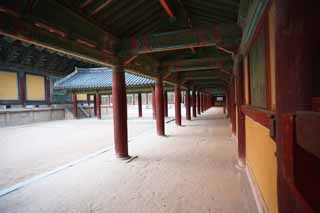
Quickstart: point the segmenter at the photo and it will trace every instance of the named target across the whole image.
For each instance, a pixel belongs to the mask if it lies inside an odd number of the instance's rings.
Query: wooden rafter
[[[168,5],[166,1],[167,0],[159,0],[161,5],[167,14],[170,18],[174,17],[174,15],[172,11]]]
[[[105,0],[105,1],[92,11],[90,15],[93,16],[100,12],[102,10],[109,5],[112,1],[113,0]]]

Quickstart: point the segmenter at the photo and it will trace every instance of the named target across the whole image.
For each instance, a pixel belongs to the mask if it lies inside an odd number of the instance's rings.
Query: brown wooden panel
[[[320,159],[320,113],[314,112],[298,112],[296,116],[296,138],[297,144],[307,151]]]

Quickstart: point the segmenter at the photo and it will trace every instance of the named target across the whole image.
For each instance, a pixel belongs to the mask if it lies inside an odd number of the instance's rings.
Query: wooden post
[[[161,136],[165,135],[165,130],[164,117],[164,113],[163,88],[162,76],[160,75],[156,81],[155,88],[155,103],[156,111],[156,118],[157,134]]]
[[[155,100],[155,87],[153,84],[152,89],[152,114],[154,121],[156,119],[156,115]]]
[[[276,51],[275,58],[276,113],[276,133],[278,180],[278,194],[279,212],[312,212],[306,210],[303,202],[306,197],[302,193],[308,188],[312,187],[314,183],[312,181],[302,182],[300,178],[295,178],[294,183],[290,182],[285,176],[284,164],[295,163],[295,175],[299,175],[303,171],[303,167],[308,167],[311,165],[305,163],[306,161],[299,162],[293,161],[289,162],[284,153],[289,149],[287,139],[284,126],[280,125],[281,118],[284,114],[291,113],[298,111],[311,111],[312,107],[312,94],[318,83],[319,79],[313,78],[319,69],[319,43],[320,33],[319,28],[314,25],[315,20],[319,20],[320,14],[318,9],[319,1],[313,0],[306,1],[294,0],[278,0],[274,2],[276,14],[275,29],[275,49]],[[319,198],[319,190],[315,187],[309,191],[309,195],[313,195],[312,199],[307,202],[314,208],[314,212],[320,212],[320,202],[314,198]],[[294,152],[303,155],[297,148]],[[294,193],[294,191],[298,191],[301,193]],[[299,184],[302,188],[298,189]]]
[[[208,96],[205,92],[204,101],[204,110],[205,112],[208,108],[208,98],[207,100]]]
[[[101,119],[101,95],[97,93],[96,96],[96,105],[95,103],[96,109],[97,119]]]
[[[181,126],[181,96],[180,85],[178,82],[175,86],[175,91],[174,89],[175,95],[175,117],[176,125]]]
[[[112,91],[113,113],[114,131],[115,153],[118,158],[129,158],[128,151],[128,142],[127,119],[127,100],[126,96],[125,75],[124,68],[122,62],[113,67],[112,78]]]
[[[45,79],[45,99],[47,103],[47,105],[51,106],[49,105],[51,105],[50,90],[50,81],[47,76]]]
[[[196,106],[196,92],[195,85],[192,90],[192,113],[193,117],[197,117]]]
[[[189,87],[186,91],[185,95],[185,99],[186,113],[186,120],[191,120],[191,116],[190,105],[190,91]]]
[[[72,95],[73,108],[72,110],[74,119],[78,119],[78,110],[77,103],[78,105],[77,100],[77,94],[74,92]]]
[[[200,92],[198,89],[197,94],[197,98],[196,96],[197,100],[197,110],[199,116],[201,113],[200,97]]]
[[[201,91],[200,96],[200,112],[203,113],[203,94]]]
[[[26,88],[25,84],[26,78],[25,80],[25,75],[21,76],[19,78],[19,92],[21,105],[25,106],[26,102]]]
[[[235,136],[236,134],[236,112],[235,95],[235,81],[233,78],[231,89],[231,98],[230,98],[232,115],[231,119],[232,127],[232,132]]]
[[[142,117],[142,99],[140,91],[138,94],[138,116],[141,117]]]
[[[91,99],[90,98],[90,94],[87,94],[87,101],[88,107],[89,117],[91,117],[91,110],[90,105]]]
[[[94,116],[97,116],[97,112],[96,99],[96,95],[93,95],[94,99]]]
[[[239,64],[237,72],[236,84],[237,108],[238,134],[237,133],[238,145],[238,157],[241,165],[245,165],[246,161],[245,159],[246,155],[245,133],[245,116],[241,110],[241,107],[244,103],[244,69],[242,61],[242,59],[238,59],[241,60],[236,62],[239,63]]]
[[[168,117],[168,94],[166,90],[164,93],[164,111],[165,117]]]

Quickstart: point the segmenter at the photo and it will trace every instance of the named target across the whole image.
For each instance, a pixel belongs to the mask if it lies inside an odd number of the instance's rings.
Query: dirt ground
[[[32,177],[56,168],[70,162],[78,159],[102,149],[113,145],[113,122],[112,117],[107,116],[102,120],[98,120],[94,118],[88,119],[72,120],[54,121],[30,124],[12,127],[0,128],[0,190]],[[133,108],[129,108],[128,113],[128,134],[129,140],[144,132],[155,128],[155,122],[152,118],[152,109],[143,109],[144,114],[142,118],[138,118],[137,113],[137,109]],[[171,120],[174,113],[172,108],[170,115],[166,120]]]
[[[236,169],[235,165],[237,161],[236,143],[231,139],[231,133],[228,122],[220,109],[211,109],[204,114],[192,121],[184,121],[184,127],[178,127],[172,122],[166,125],[166,137],[157,137],[154,131],[145,131],[133,138],[129,145],[129,152],[131,156],[139,156],[130,163],[116,160],[112,151],[107,152],[89,160],[50,176],[21,189],[0,198],[0,212],[5,213],[80,212],[88,213],[97,212],[120,213],[125,212],[136,213],[160,213],[177,212],[181,213],[224,212],[257,212],[253,197],[244,171]],[[70,135],[76,134],[87,135],[88,131],[94,131],[87,126],[80,131],[80,127],[75,127]],[[90,138],[92,143],[96,143],[100,140],[106,141],[104,134]],[[102,129],[106,129],[107,122],[101,121]],[[26,145],[24,150],[20,149],[19,153],[29,152]],[[63,143],[73,143],[68,140]],[[98,128],[95,124],[93,128]]]

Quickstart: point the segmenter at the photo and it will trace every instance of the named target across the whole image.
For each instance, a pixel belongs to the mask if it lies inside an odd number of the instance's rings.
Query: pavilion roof
[[[76,68],[75,71],[70,74],[62,79],[58,81],[54,84],[54,89],[59,90],[110,90],[112,87],[112,69],[105,67],[103,68]],[[126,88],[143,88],[152,86],[155,82],[152,79],[133,74],[126,72],[125,75]]]

